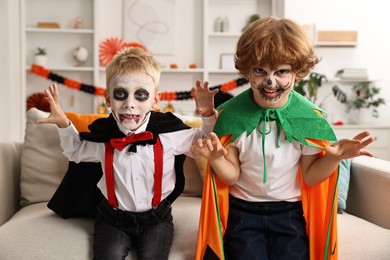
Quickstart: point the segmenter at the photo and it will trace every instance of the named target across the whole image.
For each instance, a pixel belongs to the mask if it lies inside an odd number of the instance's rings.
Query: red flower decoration
[[[126,44],[122,39],[118,38],[109,38],[100,44],[99,49],[99,55],[101,63],[105,66],[107,66],[111,61],[116,53],[123,48],[126,47]]]

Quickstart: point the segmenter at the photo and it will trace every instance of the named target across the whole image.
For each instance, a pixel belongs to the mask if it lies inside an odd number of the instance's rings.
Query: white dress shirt
[[[140,212],[148,210],[152,208],[152,202],[154,186],[154,154],[153,145],[137,145],[137,152],[128,152],[128,147],[120,151],[115,149],[113,163],[116,196],[118,203],[118,208],[123,210],[135,212]],[[162,199],[164,199],[171,193],[175,186],[176,179],[174,167],[174,156],[182,154],[190,155],[188,151],[194,140],[206,136],[212,131],[217,117],[217,113],[212,116],[206,118],[202,117],[202,127],[198,129],[194,128],[186,129],[174,132],[159,134],[160,139],[163,147],[163,158]],[[72,123],[66,128],[58,128],[61,141],[61,146],[64,151],[64,155],[71,161],[80,162],[100,162],[102,165],[103,173],[105,168],[105,144],[80,140],[78,132]],[[104,174],[97,185],[107,199],[106,180]],[[145,131],[149,122],[150,112],[147,119],[143,125],[133,133],[140,133]]]

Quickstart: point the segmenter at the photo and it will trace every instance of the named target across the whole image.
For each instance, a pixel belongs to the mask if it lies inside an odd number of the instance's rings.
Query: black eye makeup
[[[116,100],[120,101],[124,101],[129,98],[129,93],[126,89],[122,88],[117,88],[113,90],[113,98]],[[136,90],[134,94],[134,98],[139,101],[142,102],[146,101],[149,99],[150,93],[145,89],[141,88],[137,90]]]
[[[281,69],[277,71],[276,70],[276,75],[283,76],[287,76],[291,74],[293,72],[289,69]]]
[[[136,99],[141,102],[145,101],[149,99],[149,95],[150,95],[148,91],[144,89],[141,88],[136,91],[134,95],[135,99]]]
[[[262,68],[258,67],[254,67],[253,66],[252,71],[257,74],[266,75],[267,74]]]
[[[121,88],[118,88],[113,90],[113,98],[119,101],[123,101],[127,99],[129,95],[129,94],[125,89]]]

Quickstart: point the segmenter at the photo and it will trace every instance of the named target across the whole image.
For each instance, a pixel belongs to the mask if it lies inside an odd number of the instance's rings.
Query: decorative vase
[[[34,63],[41,66],[45,67],[47,64],[48,60],[48,56],[46,55],[35,55]]]
[[[73,51],[73,55],[74,59],[78,62],[77,65],[77,66],[81,66],[88,58],[89,54],[87,48],[86,48],[82,46],[77,46]]]

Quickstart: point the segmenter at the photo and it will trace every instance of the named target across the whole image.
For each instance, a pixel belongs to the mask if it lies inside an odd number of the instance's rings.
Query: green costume
[[[265,122],[275,120],[277,127],[277,147],[279,141],[281,129],[285,131],[287,140],[291,142],[295,140],[305,145],[323,148],[329,145],[329,141],[336,140],[336,136],[327,121],[321,116],[322,110],[293,90],[285,107],[274,109],[264,109],[257,105],[253,99],[253,89],[249,89],[218,107],[220,113],[214,129],[222,144],[227,147],[246,131],[247,137],[256,129],[262,125],[263,129],[259,129],[262,134],[263,158],[265,155],[264,144],[266,136],[266,126]],[[336,168],[330,177],[319,184],[314,186],[309,186],[304,183],[300,168],[298,175],[301,185],[302,205],[309,239],[310,255],[311,260],[321,259],[330,260],[338,260],[337,233],[337,189],[338,169]],[[211,167],[207,167],[203,190],[201,211],[198,235],[197,253],[196,260],[215,259],[224,259],[223,238],[227,226],[229,206],[229,186],[223,183],[213,171]],[[266,180],[266,167],[264,163],[264,183]],[[326,153],[323,149],[321,156]]]
[[[279,147],[279,140],[281,128],[286,132],[286,139],[290,142],[295,140],[305,145],[319,147],[309,139],[336,141],[336,137],[330,125],[321,115],[323,111],[308,100],[293,90],[290,94],[288,101],[282,108],[263,108],[256,104],[253,98],[253,90],[250,88],[239,95],[218,107],[220,114],[215,126],[214,131],[218,136],[222,136],[232,134],[232,143],[245,131],[248,136],[264,122],[276,120],[277,126],[277,147]],[[265,157],[265,152],[266,124],[263,124],[263,129],[261,129],[262,137],[263,157]],[[264,164],[264,182],[266,182],[266,164]]]

